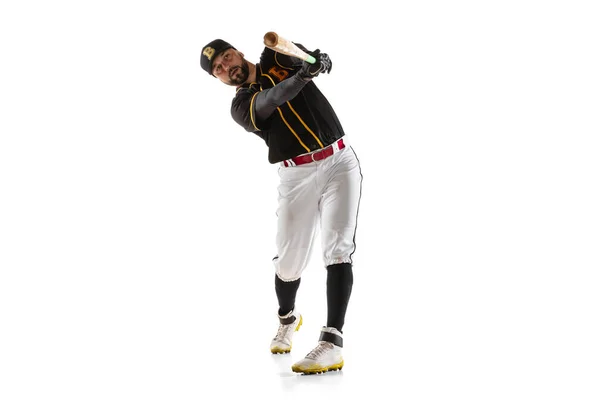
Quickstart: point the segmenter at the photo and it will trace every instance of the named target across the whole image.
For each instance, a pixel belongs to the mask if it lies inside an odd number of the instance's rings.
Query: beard
[[[242,85],[248,79],[249,73],[249,68],[247,60],[242,60],[241,66],[234,67],[234,69],[230,71],[229,77],[231,85],[236,86]]]

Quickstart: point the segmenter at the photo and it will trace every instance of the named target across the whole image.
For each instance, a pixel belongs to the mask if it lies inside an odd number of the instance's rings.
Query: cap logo
[[[203,54],[204,55],[210,60],[211,60],[215,52],[215,49],[211,47],[208,47],[204,49]]]

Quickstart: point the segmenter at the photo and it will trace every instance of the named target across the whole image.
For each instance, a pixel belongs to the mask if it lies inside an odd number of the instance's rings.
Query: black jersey
[[[277,108],[270,117],[265,120],[257,120],[254,101],[255,96],[261,91],[273,87],[278,83],[294,75],[301,68],[301,64],[290,57],[265,48],[256,67],[256,81],[239,87],[231,104],[231,114],[235,121],[249,132],[253,132],[264,140],[269,149],[268,160],[272,164],[325,147],[344,136],[344,131],[332,107],[326,98],[312,81],[307,83],[296,97]]]

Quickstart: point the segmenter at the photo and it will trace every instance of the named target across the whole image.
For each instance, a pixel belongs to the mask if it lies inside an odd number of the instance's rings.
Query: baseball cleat
[[[292,339],[294,332],[298,331],[302,323],[302,316],[295,309],[284,316],[279,316],[280,324],[276,335],[271,342],[271,353],[276,354],[290,353],[292,346]]]
[[[307,354],[305,358],[292,365],[292,371],[304,374],[313,374],[324,373],[330,371],[341,370],[344,365],[342,354],[342,345],[343,347],[342,334],[336,328],[328,327],[323,327],[320,338],[317,346],[313,350]]]

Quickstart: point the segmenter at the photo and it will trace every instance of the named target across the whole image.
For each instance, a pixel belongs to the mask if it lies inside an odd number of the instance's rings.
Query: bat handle
[[[311,64],[315,64],[316,60],[313,56],[309,55],[308,55],[305,61]]]

